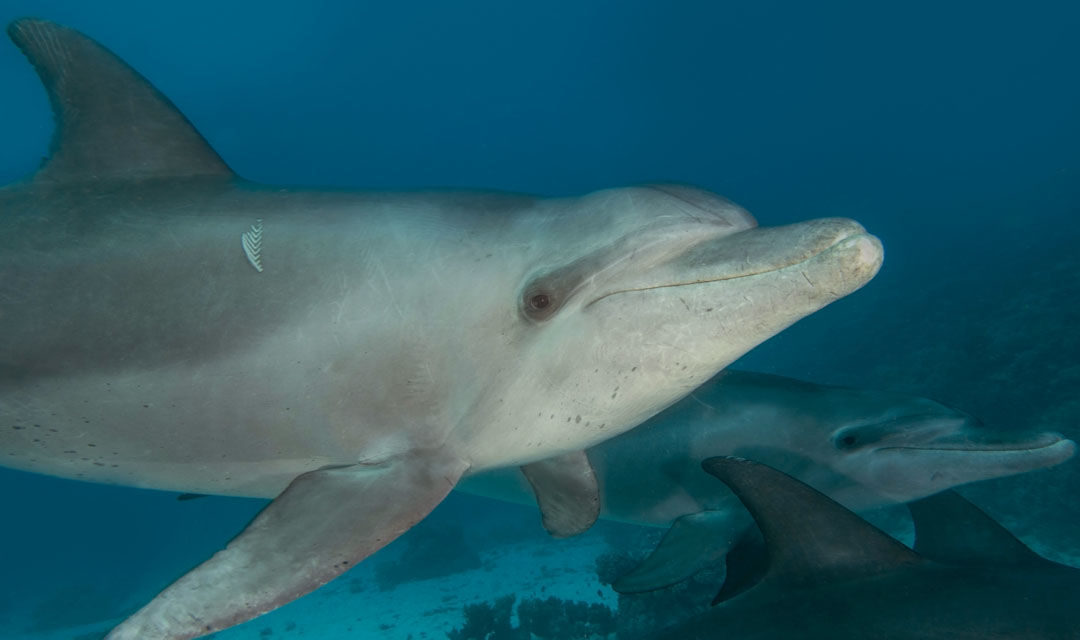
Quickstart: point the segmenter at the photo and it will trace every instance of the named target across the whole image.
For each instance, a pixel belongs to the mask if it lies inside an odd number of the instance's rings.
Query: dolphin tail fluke
[[[295,599],[328,582],[391,541],[422,519],[451,491],[467,465],[459,460],[433,459],[398,459],[381,465],[357,465],[323,469],[301,475],[221,551],[179,579],[107,635],[107,640],[183,640],[197,637],[246,621]]]
[[[676,519],[655,549],[639,565],[613,582],[611,587],[617,592],[627,594],[653,591],[673,585],[688,579],[701,570],[718,562],[724,557],[736,542],[741,531],[754,525],[744,510],[734,511],[706,511],[687,515]]]
[[[592,465],[584,451],[577,451],[522,466],[521,470],[532,488],[541,512],[543,526],[553,536],[562,538],[579,534],[590,528],[599,516],[600,510],[599,487]]]
[[[23,18],[8,25],[8,34],[34,67],[46,89],[56,122],[50,158],[34,177],[34,181],[57,182],[82,182],[94,180],[134,180],[171,177],[235,177],[231,170],[175,106],[143,77],[106,48],[75,30],[43,20]]]

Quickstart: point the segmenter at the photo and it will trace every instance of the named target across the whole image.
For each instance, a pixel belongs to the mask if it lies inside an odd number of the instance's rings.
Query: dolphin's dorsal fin
[[[783,580],[815,584],[876,574],[901,566],[926,562],[922,557],[818,491],[783,473],[761,464],[735,457],[716,457],[703,461],[704,469],[728,485],[752,515],[763,535],[769,564],[764,580]]]
[[[234,177],[232,171],[176,107],[142,76],[107,49],[75,30],[46,21],[28,18],[11,22],[7,33],[35,68],[48,93],[56,124],[49,158],[34,177],[34,181],[59,183],[101,180],[140,180],[154,178],[209,176]]]
[[[951,564],[996,565],[1011,565],[1049,562],[1034,552],[1007,530],[974,505],[954,491],[946,491],[908,504],[915,528],[915,551],[934,561]]]

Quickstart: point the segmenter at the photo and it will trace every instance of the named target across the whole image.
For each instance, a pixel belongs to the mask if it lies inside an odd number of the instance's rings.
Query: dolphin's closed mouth
[[[963,456],[971,454],[987,457],[1006,458],[1015,458],[1026,461],[1025,467],[1031,469],[1057,465],[1071,458],[1077,451],[1076,443],[1057,434],[1045,434],[1045,436],[1032,441],[1017,443],[946,443],[928,446],[902,446],[882,447],[877,452],[916,453],[916,452],[933,453],[944,456]]]
[[[796,267],[824,257],[831,253],[848,250],[855,250],[860,256],[854,264],[880,264],[883,250],[880,240],[863,229],[840,237],[831,244],[811,255],[793,260],[788,263],[729,275],[639,287],[621,289],[605,293],[586,304],[587,307],[608,297],[623,293],[635,292],[712,283],[762,275]]]

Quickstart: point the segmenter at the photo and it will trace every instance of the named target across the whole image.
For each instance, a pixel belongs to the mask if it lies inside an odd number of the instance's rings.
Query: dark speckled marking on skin
[[[25,428],[22,426],[16,425],[12,425],[12,428],[15,430],[21,430]]]
[[[578,424],[580,424],[581,420],[581,416],[579,415],[577,415],[575,419],[575,423]]]

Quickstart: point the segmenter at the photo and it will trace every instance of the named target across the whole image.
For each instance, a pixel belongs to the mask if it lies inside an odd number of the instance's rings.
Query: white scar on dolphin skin
[[[263,227],[263,223],[262,219],[257,219],[250,229],[241,235],[242,245],[242,249],[249,262],[257,272],[262,273],[263,269],[261,258],[261,254]]]
[[[815,384],[780,376],[727,369],[682,400],[633,430],[587,450],[600,490],[600,518],[670,529],[648,560],[612,585],[619,592],[649,591],[674,584],[719,561],[753,521],[734,495],[701,469],[701,461],[714,456],[736,455],[762,462],[800,479],[851,509],[861,511],[910,502],[962,484],[1027,472],[1059,464],[1073,457],[1077,444],[1054,433],[1003,433],[988,430],[970,416],[929,399],[904,394]],[[523,504],[533,503],[533,492],[514,469],[500,469],[468,477],[457,488],[465,492]]]
[[[552,530],[566,536],[590,525],[599,501],[595,475],[581,450],[626,431],[678,400],[750,349],[806,315],[862,287],[878,272],[883,256],[880,242],[852,220],[831,218],[760,229],[749,213],[717,195],[680,185],[639,186],[558,199],[484,192],[379,193],[267,187],[237,177],[169,100],[118,57],[74,29],[26,18],[12,23],[7,32],[36,69],[47,91],[57,124],[49,158],[34,175],[0,192],[0,465],[69,478],[186,492],[275,498],[241,534],[113,630],[108,639],[171,640],[197,637],[243,622],[314,590],[391,541],[429,513],[466,474],[523,464]]]

